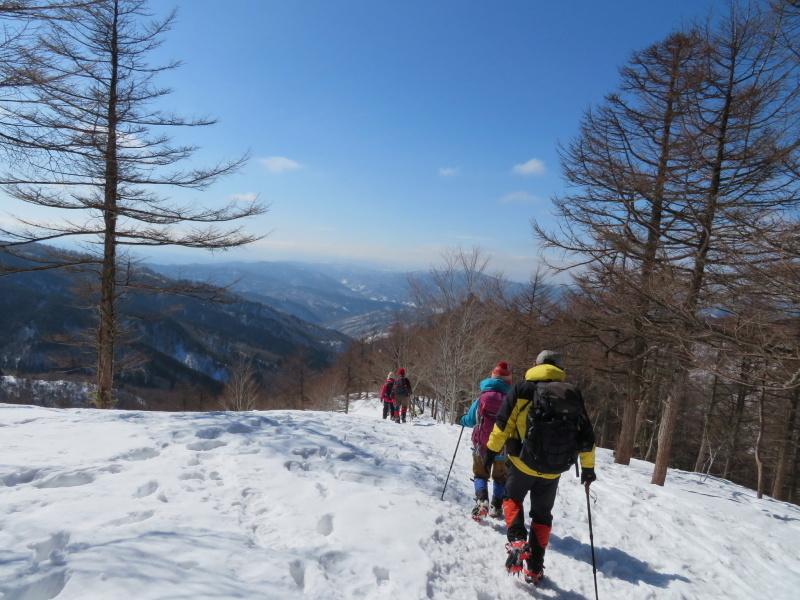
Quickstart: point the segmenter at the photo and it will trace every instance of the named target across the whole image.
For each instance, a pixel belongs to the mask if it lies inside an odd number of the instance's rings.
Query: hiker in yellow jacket
[[[535,366],[527,371],[524,381],[514,384],[501,407],[487,445],[486,461],[492,461],[505,445],[510,461],[506,485],[506,500],[502,502],[508,537],[506,567],[511,574],[523,573],[526,581],[535,584],[543,578],[544,556],[552,528],[552,512],[561,473],[571,469],[579,455],[581,470],[581,482],[587,485],[596,480],[594,433],[579,389],[566,382],[562,356],[553,351],[544,350],[537,357]],[[529,492],[531,499],[531,532],[526,531],[523,503]]]

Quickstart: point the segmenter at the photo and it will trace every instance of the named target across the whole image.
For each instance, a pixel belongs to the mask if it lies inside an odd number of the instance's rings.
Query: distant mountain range
[[[287,358],[299,358],[310,368],[327,366],[355,338],[384,335],[395,321],[405,318],[412,309],[407,273],[379,270],[343,264],[316,264],[288,262],[231,262],[219,264],[149,265],[139,271],[138,277],[169,284],[181,280],[201,281],[228,288],[232,294],[231,303],[217,304],[162,294],[130,295],[120,305],[134,339],[127,347],[145,359],[144,365],[122,378],[135,386],[172,390],[176,385],[201,386],[215,393],[221,389],[229,367],[241,354],[251,358],[260,372],[278,371]],[[92,315],[75,289],[79,277],[57,270],[16,274],[0,278],[0,370],[9,373],[47,373],[56,370],[56,359],[74,365],[74,372],[87,374],[93,365],[77,350],[55,340],[59,335],[91,330]],[[0,254],[0,262],[16,265],[20,260]],[[425,284],[428,273],[414,273]]]
[[[226,378],[226,369],[242,354],[251,358],[261,372],[277,371],[284,359],[299,356],[308,367],[317,368],[328,365],[352,341],[347,335],[280,311],[263,303],[241,297],[233,297],[229,303],[220,304],[162,294],[133,295],[121,302],[120,309],[132,334],[127,349],[133,350],[146,361],[122,379],[133,385],[161,389],[172,389],[178,384],[199,385],[213,392],[219,391]],[[89,373],[92,365],[82,347],[66,345],[58,337],[68,333],[78,338],[83,331],[91,331],[93,315],[76,289],[80,278],[60,270],[13,274],[0,278],[0,372],[42,374],[55,371],[69,363],[72,374]],[[26,261],[0,254],[2,264],[21,266]],[[144,269],[138,275],[144,279],[163,280],[163,276]]]
[[[344,264],[316,264],[281,261],[277,262],[230,262],[221,264],[149,265],[151,269],[174,279],[184,279],[209,282],[219,286],[229,286],[230,290],[250,300],[260,302],[277,310],[315,324],[341,332],[353,338],[384,333],[400,314],[409,309],[408,275],[400,272],[382,271]]]

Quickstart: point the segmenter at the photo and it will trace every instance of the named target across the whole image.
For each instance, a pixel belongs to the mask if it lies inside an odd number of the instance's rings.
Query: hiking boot
[[[506,548],[508,555],[505,565],[510,574],[518,574],[524,569],[524,561],[531,556],[531,552],[530,547],[527,542],[523,540],[520,540],[515,542],[506,544]]]
[[[405,423],[406,421],[406,414],[404,413],[401,418],[402,422]]]
[[[492,500],[491,506],[489,510],[488,516],[495,519],[503,519],[503,513],[502,506],[501,502],[495,502],[495,499]]]
[[[484,500],[478,499],[474,508],[473,508],[471,513],[473,520],[480,522],[488,513],[489,509],[488,501]]]
[[[525,582],[531,584],[536,585],[542,580],[543,576],[543,567],[537,570],[529,570],[526,566],[523,569],[523,574]]]
[[[394,418],[395,423],[400,424],[401,420],[400,422],[400,418],[399,416]]]

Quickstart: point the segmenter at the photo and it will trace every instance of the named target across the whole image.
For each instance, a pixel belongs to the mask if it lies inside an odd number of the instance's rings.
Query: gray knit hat
[[[550,350],[544,350],[540,352],[536,359],[536,365],[548,364],[552,365],[562,370],[564,369],[564,365],[562,356],[558,353],[554,351]]]

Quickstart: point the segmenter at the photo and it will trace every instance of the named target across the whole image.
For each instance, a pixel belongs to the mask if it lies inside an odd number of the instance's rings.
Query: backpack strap
[[[534,386],[534,390],[533,397],[526,402],[520,410],[520,412],[532,403],[535,403],[534,409],[538,403],[539,406],[541,403],[541,398],[540,385],[546,386],[547,381],[536,381]]]

